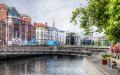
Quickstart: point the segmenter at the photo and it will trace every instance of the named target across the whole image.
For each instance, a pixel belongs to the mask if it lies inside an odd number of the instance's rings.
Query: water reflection
[[[85,75],[85,74],[82,69],[81,67],[82,61],[82,59],[80,58],[75,57],[71,56],[67,56],[53,55],[43,55],[45,56],[41,56],[32,58],[28,58],[13,60],[9,61],[8,63],[4,61],[0,61],[0,75]]]

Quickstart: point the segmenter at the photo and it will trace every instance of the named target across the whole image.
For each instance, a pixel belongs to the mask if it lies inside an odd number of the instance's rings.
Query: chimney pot
[[[46,27],[47,26],[47,22],[45,22]]]
[[[34,26],[36,24],[34,21]]]

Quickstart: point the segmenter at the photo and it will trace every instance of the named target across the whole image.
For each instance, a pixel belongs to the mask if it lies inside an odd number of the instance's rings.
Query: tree
[[[100,40],[96,41],[95,41],[94,45],[102,46],[102,44]]]
[[[93,30],[92,27],[95,26],[97,27],[97,30],[95,32],[99,32],[100,34],[104,29],[105,31],[105,33],[109,41],[119,42],[120,40],[120,13],[119,15],[120,11],[120,0],[89,0],[88,2],[88,6],[86,7],[76,8],[76,10],[72,12],[72,14],[71,21],[69,22],[74,22],[74,24],[77,24],[78,20],[75,19],[78,18],[80,16],[79,20],[80,22],[80,28],[83,28],[85,32],[85,35],[87,35],[92,32],[94,32]]]
[[[109,46],[109,42],[107,41],[103,41],[103,46]]]

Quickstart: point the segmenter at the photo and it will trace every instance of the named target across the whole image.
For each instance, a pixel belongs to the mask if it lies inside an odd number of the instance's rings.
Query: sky
[[[77,33],[81,33],[82,29],[79,28],[79,25],[75,25],[72,23],[70,23],[70,17],[72,17],[72,11],[73,11],[77,8],[87,6],[87,1],[85,0],[0,0],[0,4],[6,4],[8,6],[16,7],[16,8],[20,14],[21,13],[22,13],[27,15],[31,17],[32,23],[34,22],[39,23],[43,23],[44,25],[46,21],[48,25],[48,26],[52,26],[53,24],[53,19],[55,23],[55,27],[59,29],[60,30],[68,31]]]

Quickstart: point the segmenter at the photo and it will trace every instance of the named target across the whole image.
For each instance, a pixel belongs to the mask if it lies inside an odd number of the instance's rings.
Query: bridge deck
[[[99,53],[103,52],[107,52],[109,50],[106,48],[72,48],[68,47],[70,48],[66,47],[60,47],[56,48],[52,47],[0,47],[0,54],[72,54],[70,55],[74,54],[72,55],[76,54],[83,55]]]

